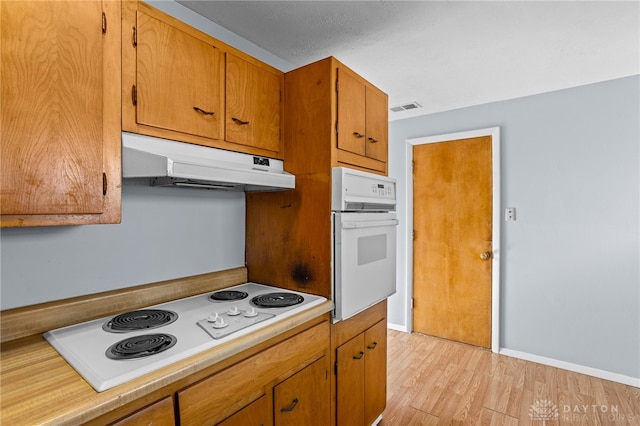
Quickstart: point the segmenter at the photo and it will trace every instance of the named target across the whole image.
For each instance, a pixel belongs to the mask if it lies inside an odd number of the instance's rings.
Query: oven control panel
[[[379,183],[376,184],[374,183],[371,188],[372,188],[372,194],[375,196],[379,196],[384,197],[393,196],[395,187],[389,184]]]
[[[343,167],[334,167],[332,171],[332,211],[358,211],[360,210],[391,211],[395,210],[396,200],[396,179],[389,177],[360,171]]]

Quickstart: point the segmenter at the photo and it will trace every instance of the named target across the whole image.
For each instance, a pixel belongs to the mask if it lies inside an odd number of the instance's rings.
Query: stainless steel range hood
[[[122,132],[123,179],[135,178],[147,180],[151,186],[178,186],[235,191],[255,192],[260,191],[277,191],[295,188],[295,176],[285,171],[281,160],[173,141],[130,133]]]

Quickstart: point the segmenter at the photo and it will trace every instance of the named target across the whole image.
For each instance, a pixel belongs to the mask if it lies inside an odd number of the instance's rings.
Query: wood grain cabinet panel
[[[1,50],[1,131],[0,160],[2,164],[0,179],[2,214],[2,226],[54,225],[96,223],[118,223],[120,219],[120,49],[120,3],[106,1],[52,2],[13,1],[0,3]]]
[[[175,419],[173,401],[172,397],[167,397],[124,418],[112,424],[112,426],[175,426]]]
[[[364,425],[364,389],[365,383],[364,334],[360,334],[338,348],[337,349],[337,390],[336,394],[337,402],[337,425],[349,425],[353,426]]]
[[[387,361],[387,334],[386,301],[383,301],[351,318],[334,324],[332,328],[332,346],[335,346],[336,377],[335,382],[335,402],[336,426],[369,426],[380,416],[386,407]]]
[[[383,320],[364,332],[365,372],[364,397],[365,395],[364,413],[365,425],[369,425],[373,423],[378,416],[383,412],[386,406],[387,350],[387,327],[386,320]]]
[[[226,116],[225,141],[256,147],[276,153],[280,151],[281,139],[280,135],[281,121],[281,94],[283,82],[283,77],[281,73],[275,73],[267,69],[251,63],[231,53],[226,53],[226,77],[225,81],[226,93]]]
[[[326,360],[324,356],[283,382],[274,387],[274,417],[276,426],[326,426],[330,424],[330,393],[328,372],[326,366]]]
[[[341,166],[359,169],[383,175],[387,174],[387,99],[386,95],[335,59],[330,57],[286,73],[284,81],[284,163],[287,171],[296,175],[296,186],[295,190],[269,194],[247,193],[246,258],[250,280],[315,294],[331,298],[332,263],[331,180],[332,167]],[[353,137],[354,131],[365,135],[368,130],[378,142],[369,142],[366,137]],[[369,103],[373,106],[367,115]]]
[[[271,400],[266,394],[254,402],[250,404],[222,422],[217,425],[220,426],[273,426],[273,418],[270,404]]]
[[[338,161],[349,165],[386,173],[388,154],[388,96],[343,65],[338,64],[336,73],[337,111],[337,120],[336,133],[338,153]]]
[[[216,47],[158,19],[138,11],[137,16],[137,66],[136,83],[137,121],[141,124],[216,139],[222,138],[223,113],[222,96],[220,84],[223,79],[222,56]]]
[[[380,90],[372,86],[367,86],[366,91],[365,113],[366,115],[366,151],[365,156],[372,159],[387,163],[388,157],[388,95]]]
[[[143,2],[123,0],[122,7],[122,127],[125,131],[251,154],[281,159],[283,155],[281,136],[283,113],[281,94],[283,85],[284,73]]]
[[[366,86],[355,76],[343,68],[337,68],[337,108],[338,112],[337,127],[337,147],[342,150],[349,151],[361,156],[366,156],[366,117],[365,113],[366,91]]]
[[[329,323],[325,321],[284,341],[240,362],[177,393],[181,425],[214,425],[230,418],[237,413],[239,417],[247,416],[254,419],[254,415],[250,412],[238,414],[255,401],[266,395],[272,395],[273,387],[317,360],[322,360],[322,367],[326,378],[327,363],[324,354],[328,353],[329,337]],[[313,389],[318,392],[316,398],[329,400],[328,387],[313,385]],[[310,377],[314,378],[319,374],[313,369],[303,375],[304,385],[309,384]],[[269,415],[273,418],[272,406],[269,410]],[[309,424],[305,421],[298,424]]]

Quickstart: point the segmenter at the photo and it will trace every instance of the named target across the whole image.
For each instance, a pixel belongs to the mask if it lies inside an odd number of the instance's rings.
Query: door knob
[[[492,253],[489,251],[485,251],[480,254],[480,258],[483,260],[487,260],[491,258],[492,257]]]

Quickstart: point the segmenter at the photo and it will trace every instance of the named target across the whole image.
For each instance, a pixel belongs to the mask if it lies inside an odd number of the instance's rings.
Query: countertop
[[[328,301],[271,325],[210,349],[146,375],[102,392],[96,392],[46,341],[40,333],[3,342],[0,352],[0,397],[1,401],[0,424],[23,425],[33,424],[44,425],[61,424],[76,425],[85,423],[140,399],[151,398],[147,403],[153,402],[153,398],[166,390],[167,395],[225,367],[289,337],[299,328],[307,323],[315,323],[326,319],[326,314],[332,310],[332,301]],[[92,297],[91,303],[99,302],[100,298]],[[8,320],[12,320],[11,315],[7,315]]]
[[[321,316],[332,309],[332,303],[329,301],[277,323],[201,353],[129,382],[98,393],[40,336],[33,336],[6,343],[2,346],[0,379],[1,387],[1,422],[8,425],[47,424],[63,424],[76,425],[81,424],[204,370],[222,361],[276,337],[305,323]]]

